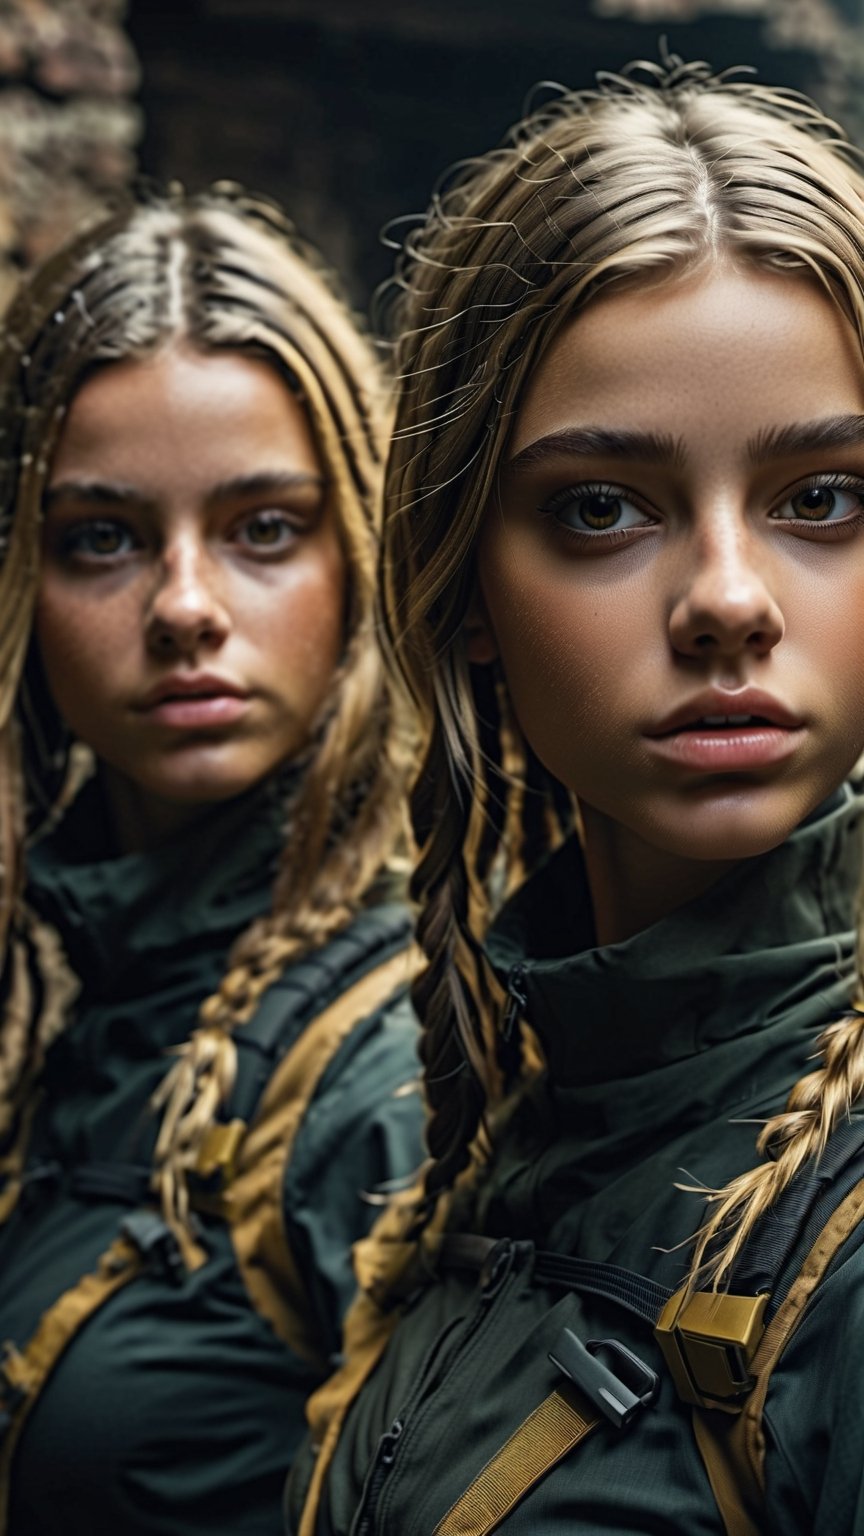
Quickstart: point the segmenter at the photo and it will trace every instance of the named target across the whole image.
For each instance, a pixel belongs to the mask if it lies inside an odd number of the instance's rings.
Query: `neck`
[[[103,763],[99,767],[99,776],[112,843],[119,854],[133,854],[170,843],[173,839],[200,820],[213,808],[210,802],[180,803],[163,799],[146,792],[128,778]]]
[[[593,909],[597,944],[602,946],[623,941],[659,921],[679,907],[699,897],[725,875],[738,861],[710,861],[686,859],[656,849],[642,840],[628,828],[583,803],[580,808],[583,822],[585,862]]]

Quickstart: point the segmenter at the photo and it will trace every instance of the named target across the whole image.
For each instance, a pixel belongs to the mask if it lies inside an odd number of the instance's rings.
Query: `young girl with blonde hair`
[[[412,797],[420,939],[429,963],[413,989],[422,1025],[430,1156],[422,1196],[391,1211],[359,1255],[364,1294],[349,1317],[347,1366],[310,1403],[314,1450],[294,1466],[289,1527],[305,1536],[487,1536],[488,1532],[850,1533],[864,1529],[862,1370],[864,1004],[855,946],[863,802],[852,773],[864,741],[864,177],[840,130],[803,98],[671,59],[546,102],[496,152],[459,166],[406,244],[394,293],[400,399],[390,460],[383,572],[391,647],[424,725],[424,756]]]
[[[321,268],[274,207],[227,187],[190,199],[178,193],[123,208],[61,252],[21,288],[0,346],[0,658],[0,813],[4,1011],[0,1047],[0,1529],[12,1532],[270,1532],[278,1528],[282,1483],[301,1430],[305,1397],[330,1369],[353,1284],[349,1247],[368,1227],[384,1189],[410,1175],[419,1160],[415,1030],[408,1000],[410,925],[400,893],[404,732],[379,656],[372,611],[386,405],[373,355]]]

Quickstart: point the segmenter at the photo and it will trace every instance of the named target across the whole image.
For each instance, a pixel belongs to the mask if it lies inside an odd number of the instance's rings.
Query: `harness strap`
[[[836,1208],[811,1249],[795,1281],[764,1334],[752,1360],[751,1370],[756,1382],[740,1413],[733,1417],[716,1409],[693,1407],[693,1421],[696,1438],[728,1536],[761,1536],[764,1529],[764,1466],[766,1445],[762,1417],[772,1372],[803,1317],[808,1301],[839,1251],[864,1216],[864,1182],[863,1178]]]
[[[672,1295],[672,1291],[649,1278],[616,1265],[591,1262],[551,1251],[538,1250],[535,1257],[531,1275],[535,1283],[597,1295],[622,1307],[653,1328]],[[476,1234],[446,1234],[434,1248],[438,1267],[481,1270],[497,1240]]]
[[[310,1336],[310,1307],[301,1272],[286,1241],[281,1195],[284,1172],[309,1105],[328,1066],[345,1039],[360,1022],[375,1013],[410,980],[420,962],[418,951],[403,949],[365,975],[306,1026],[293,1048],[283,1057],[267,1085],[256,1114],[238,1150],[236,1170],[222,1197],[223,1212],[230,1228],[237,1263],[255,1310],[268,1319],[279,1336],[302,1357],[318,1361],[318,1353]]]
[[[116,1239],[100,1259],[96,1271],[85,1276],[44,1313],[35,1333],[21,1351],[7,1341],[0,1359],[0,1430],[4,1431],[0,1452],[0,1531],[7,1531],[11,1465],[23,1427],[43,1385],[70,1342],[90,1316],[113,1294],[127,1284],[141,1272],[145,1262],[134,1242],[124,1236]]]
[[[577,1389],[563,1382],[527,1417],[501,1449],[496,1453],[436,1526],[433,1536],[484,1536],[496,1529],[531,1488],[602,1423],[603,1418]]]

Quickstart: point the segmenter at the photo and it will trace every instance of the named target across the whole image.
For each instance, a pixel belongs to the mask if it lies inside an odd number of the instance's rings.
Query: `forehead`
[[[151,357],[108,364],[87,379],[71,400],[51,468],[49,483],[80,473],[117,474],[155,484],[172,476],[224,479],[264,457],[268,468],[292,468],[318,472],[318,457],[306,412],[274,369],[265,362],[229,351],[205,353],[181,346],[168,346]]]
[[[860,410],[864,407],[864,368],[858,339],[839,308],[817,283],[807,277],[728,267],[654,286],[606,291],[565,326],[533,368],[519,407],[510,452],[518,453],[539,437],[580,423],[670,434],[693,446],[721,438],[731,443],[788,423]]]

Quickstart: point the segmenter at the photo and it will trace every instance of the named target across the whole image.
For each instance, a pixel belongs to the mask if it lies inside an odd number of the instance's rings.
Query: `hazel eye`
[[[542,510],[551,515],[568,530],[587,534],[649,526],[653,520],[638,508],[620,487],[584,484],[570,488],[551,497]]]
[[[128,553],[135,547],[131,531],[121,523],[108,519],[94,519],[68,529],[62,541],[62,554],[72,557],[78,556],[86,559],[105,559]]]
[[[823,480],[804,487],[797,491],[786,500],[774,515],[781,521],[798,521],[814,525],[843,521],[860,512],[864,503],[864,487],[853,483],[848,486],[827,480]]]
[[[259,550],[271,552],[287,548],[297,536],[297,527],[285,513],[275,510],[258,511],[244,519],[240,525],[236,536],[240,542]]]

